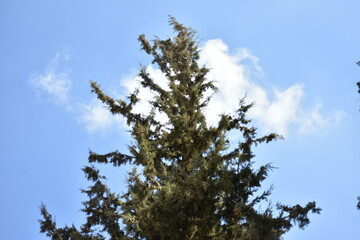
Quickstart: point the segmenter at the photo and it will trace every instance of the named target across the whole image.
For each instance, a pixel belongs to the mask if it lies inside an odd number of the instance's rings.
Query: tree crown
[[[42,232],[55,239],[105,239],[104,231],[112,239],[175,239],[214,239],[278,239],[296,223],[302,228],[309,223],[308,212],[320,213],[314,201],[303,207],[299,205],[289,206],[278,203],[274,211],[270,204],[263,210],[256,210],[259,204],[267,201],[272,189],[257,193],[272,167],[269,163],[257,169],[253,167],[253,147],[263,142],[267,143],[282,137],[274,133],[257,138],[256,128],[249,126],[251,122],[246,115],[252,104],[246,104],[244,97],[239,100],[239,108],[234,115],[223,114],[216,126],[207,126],[204,110],[211,98],[204,95],[205,91],[217,91],[214,83],[206,78],[209,69],[198,64],[200,50],[194,29],[185,27],[170,16],[169,21],[175,32],[175,37],[162,40],[156,37],[152,42],[147,41],[144,35],[138,36],[142,50],[153,57],[153,61],[167,78],[169,90],[158,85],[143,66],[139,73],[142,87],[149,88],[156,95],[151,102],[152,110],[149,114],[134,113],[133,108],[140,98],[138,89],[130,94],[126,100],[112,98],[105,94],[97,83],[91,82],[92,91],[108,108],[111,113],[123,116],[131,128],[130,132],[135,142],[129,146],[129,154],[124,154],[117,151],[105,154],[100,154],[90,151],[89,158],[91,165],[83,168],[87,179],[93,183],[88,189],[82,191],[90,198],[84,204],[83,212],[87,215],[86,223],[79,229],[73,227],[56,228],[56,224],[44,206],[40,209],[44,219],[40,220]],[[129,173],[127,191],[124,195],[113,194],[105,183],[105,179],[94,166],[95,163],[111,164],[117,167],[127,163],[142,167]],[[241,139],[233,148],[227,137],[227,133],[232,130],[237,131]],[[156,112],[166,114],[167,122],[163,123],[156,118]]]

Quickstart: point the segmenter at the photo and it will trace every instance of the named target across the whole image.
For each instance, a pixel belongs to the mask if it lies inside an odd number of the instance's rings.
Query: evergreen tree
[[[299,205],[289,206],[278,203],[273,208],[268,199],[272,189],[257,193],[272,167],[269,163],[257,169],[253,167],[253,147],[263,142],[267,143],[280,138],[276,133],[257,138],[256,128],[249,126],[250,122],[246,115],[252,104],[245,104],[245,99],[240,99],[238,111],[233,115],[223,114],[216,126],[208,126],[203,112],[210,99],[204,97],[205,91],[217,91],[213,83],[205,78],[210,69],[198,65],[199,55],[199,47],[195,37],[195,31],[180,24],[171,16],[169,21],[175,32],[175,37],[164,40],[157,38],[150,44],[143,35],[138,36],[142,49],[153,57],[153,61],[168,79],[169,91],[156,84],[144,67],[139,72],[142,87],[151,89],[156,96],[151,103],[154,109],[147,115],[134,113],[133,106],[139,101],[138,90],[131,94],[126,100],[116,100],[103,93],[98,84],[91,82],[92,90],[113,114],[118,114],[125,117],[135,144],[129,146],[129,155],[116,151],[103,155],[90,151],[89,160],[90,165],[83,168],[86,178],[93,184],[83,191],[88,197],[82,210],[87,216],[86,222],[80,228],[66,226],[58,229],[54,220],[42,204],[41,209],[43,219],[39,220],[42,232],[53,239],[109,239],[183,240],[187,239],[206,240],[244,239],[249,240],[272,240],[279,239],[295,224],[302,228],[309,224],[308,213],[320,213],[314,201],[303,207]],[[105,179],[94,166],[95,163],[108,164],[119,167],[125,164],[132,164],[136,167],[129,173],[127,192],[121,196],[110,191],[105,183]],[[242,140],[237,144],[230,144],[226,134],[232,130],[237,131]],[[156,111],[166,114],[168,121],[163,123],[156,120]],[[259,208],[261,203],[266,205],[264,211]]]

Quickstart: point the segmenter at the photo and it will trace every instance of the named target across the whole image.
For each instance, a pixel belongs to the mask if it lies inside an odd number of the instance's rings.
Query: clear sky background
[[[209,78],[217,81],[222,94],[217,94],[206,112],[210,123],[216,120],[217,114],[234,110],[237,100],[247,93],[248,100],[256,103],[251,115],[261,134],[274,130],[284,135],[285,140],[258,147],[254,159],[258,164],[272,162],[276,167],[264,185],[274,184],[275,189],[271,198],[274,203],[280,201],[285,204],[303,204],[315,200],[323,210],[320,215],[310,215],[311,224],[302,231],[295,227],[283,238],[293,240],[342,239],[360,239],[360,211],[356,209],[356,199],[360,192],[360,96],[357,92],[356,82],[360,80],[360,68],[354,63],[360,59],[360,0],[313,0],[291,1],[287,0],[199,1],[120,1],[14,0],[0,2],[0,184],[0,239],[46,239],[39,231],[39,205],[44,202],[61,227],[66,223],[80,225],[85,217],[79,210],[85,197],[79,190],[88,186],[81,169],[87,162],[88,149],[102,154],[115,150],[127,151],[126,146],[131,140],[121,119],[110,116],[90,92],[89,80],[96,80],[109,95],[119,97],[123,96],[136,85],[135,76],[140,64],[147,66],[156,80],[163,81],[157,69],[149,66],[150,58],[141,51],[136,37],[144,32],[150,40],[155,34],[163,38],[171,35],[172,31],[168,25],[168,14],[176,17],[178,21],[197,30],[202,49],[202,61],[212,68]],[[116,191],[125,191],[125,169],[102,168],[104,172],[110,175],[109,184]],[[138,111],[146,110],[146,106],[140,104]],[[150,95],[146,92],[142,92],[145,99]]]

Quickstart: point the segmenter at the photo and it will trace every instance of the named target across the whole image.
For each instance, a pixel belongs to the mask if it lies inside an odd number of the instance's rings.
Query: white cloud
[[[275,90],[275,96],[273,101],[268,100],[265,90],[261,89],[263,93],[260,97],[255,94],[252,99],[255,103],[255,105],[251,111],[250,115],[259,121],[262,127],[265,132],[270,132],[274,131],[279,133],[283,135],[287,135],[289,124],[296,122],[297,118],[298,118],[299,106],[304,94],[302,85],[297,84],[290,87],[283,91]]]
[[[249,103],[254,103],[254,107],[249,112],[250,117],[258,121],[261,129],[265,132],[270,132],[274,131],[287,136],[289,125],[297,120],[299,109],[299,105],[304,95],[302,84],[296,84],[282,91],[275,88],[271,92],[251,80],[251,75],[248,73],[249,69],[249,64],[245,64],[246,61],[250,61],[250,68],[252,64],[257,72],[264,73],[258,63],[258,58],[252,55],[250,51],[245,49],[238,51],[233,54],[229,53],[229,49],[223,41],[219,39],[215,39],[206,42],[202,50],[202,60],[211,70],[208,77],[217,81],[217,85],[220,93],[215,95],[209,105],[207,113],[213,123],[218,121],[218,108],[227,113],[233,113],[238,107],[238,100],[246,95],[246,101]],[[269,99],[269,92],[274,95],[273,99]]]
[[[316,134],[323,131],[338,123],[345,114],[339,110],[332,115],[325,117],[320,112],[322,104],[318,103],[312,110],[304,110],[301,103],[305,97],[304,88],[302,84],[297,83],[283,90],[273,87],[272,89],[264,88],[254,81],[254,77],[264,76],[264,72],[259,63],[259,59],[251,53],[248,49],[242,48],[231,54],[227,45],[220,39],[208,40],[202,47],[200,54],[200,64],[204,64],[211,70],[207,76],[208,80],[214,80],[219,92],[213,95],[211,100],[205,111],[208,124],[217,124],[221,113],[233,114],[239,106],[239,100],[245,96],[248,103],[254,103],[254,107],[249,112],[249,117],[255,120],[256,124],[263,133],[276,132],[284,136],[288,135],[290,127],[295,127],[298,133],[303,135]],[[113,116],[97,99],[85,104],[71,101],[69,93],[72,82],[69,76],[70,69],[60,68],[61,62],[70,60],[70,54],[66,51],[58,52],[42,74],[35,74],[30,80],[37,93],[47,95],[55,104],[59,104],[75,115],[78,121],[90,133],[100,132],[116,126],[126,128],[125,120],[118,116]],[[140,77],[133,74],[121,79],[120,83],[127,94],[116,96],[122,99],[138,87],[141,100],[134,108],[134,112],[147,114],[151,109],[149,102],[155,96],[150,90],[140,87]],[[154,81],[163,88],[168,90],[167,79],[160,70],[148,65],[147,70]],[[165,123],[168,119],[165,114],[157,114],[157,119]],[[207,95],[213,94],[209,91]]]
[[[280,90],[275,88],[269,90],[252,81],[252,76],[263,76],[264,72],[259,63],[259,59],[251,53],[248,49],[242,48],[234,53],[230,53],[227,45],[220,39],[208,40],[202,47],[200,64],[204,64],[211,70],[206,78],[214,81],[219,90],[219,93],[214,94],[205,112],[207,118],[208,124],[217,124],[220,113],[225,113],[232,114],[237,110],[240,99],[246,95],[246,101],[249,103],[254,103],[254,107],[249,111],[250,118],[254,119],[261,126],[258,128],[264,132],[276,132],[285,136],[288,135],[290,126],[295,126],[300,134],[312,134],[316,133],[318,129],[322,129],[331,125],[331,122],[338,121],[334,116],[328,117],[324,117],[320,112],[320,107],[316,107],[310,111],[304,111],[301,107],[301,103],[305,96],[303,85],[298,83],[291,86],[284,90]],[[135,111],[143,113],[148,113],[151,107],[147,102],[154,96],[149,90],[140,88],[140,92],[139,96],[143,100],[136,106]],[[166,87],[166,80],[159,69],[154,69],[150,64],[147,69],[151,77],[161,86]],[[130,76],[121,80],[121,84],[130,92],[139,86],[139,77]],[[341,112],[334,114],[341,116]],[[163,116],[159,119],[165,119]],[[208,91],[208,95],[212,94]]]
[[[94,99],[91,103],[87,104],[78,104],[78,113],[77,111],[78,117],[78,122],[84,126],[88,133],[93,133],[106,130],[107,129],[113,127],[117,124],[122,127],[125,127],[126,124],[124,120],[118,116],[112,115],[106,107],[98,100]]]
[[[43,73],[32,74],[29,80],[32,87],[36,94],[41,97],[45,97],[52,102],[65,108],[69,112],[74,115],[77,121],[91,134],[96,132],[103,131],[113,126],[117,123],[124,125],[119,117],[113,116],[96,98],[89,103],[74,102],[70,96],[70,92],[72,81],[70,77],[71,69],[63,66],[69,61],[71,57],[69,50],[65,48],[57,53],[55,55],[48,65]]]
[[[69,100],[69,93],[72,83],[69,76],[70,70],[66,68],[60,69],[59,65],[60,66],[63,61],[67,61],[70,59],[70,55],[65,49],[63,51],[56,53],[54,57],[47,67],[43,73],[38,73],[31,75],[30,82],[35,92],[39,95],[44,95],[49,98],[56,104],[66,104]]]
[[[307,113],[306,113],[300,118],[298,123],[299,125],[299,133],[303,135],[318,134],[326,133],[329,129],[335,125],[338,125],[340,122],[346,115],[343,111],[337,111],[329,117],[324,117],[320,112],[321,107],[322,109],[322,103],[317,103],[313,108],[312,110]]]

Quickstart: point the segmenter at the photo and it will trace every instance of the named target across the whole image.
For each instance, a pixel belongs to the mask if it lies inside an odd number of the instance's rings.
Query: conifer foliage
[[[357,82],[358,92],[359,94],[360,92],[360,82]],[[355,63],[358,64],[356,65],[360,66],[360,61],[359,61]]]
[[[206,78],[209,69],[204,66],[199,66],[199,47],[194,29],[185,27],[170,16],[169,22],[174,30],[174,37],[163,40],[156,38],[151,42],[147,41],[144,35],[139,36],[141,47],[145,52],[153,57],[153,61],[167,78],[169,89],[163,89],[151,77],[144,67],[139,72],[142,87],[148,88],[156,94],[151,103],[153,109],[148,115],[135,113],[132,108],[141,99],[137,90],[125,100],[117,100],[110,97],[103,92],[97,83],[91,82],[92,90],[113,114],[122,116],[127,120],[134,143],[129,146],[129,154],[124,154],[117,151],[105,154],[98,154],[91,151],[89,157],[90,165],[83,168],[86,178],[93,184],[83,191],[88,197],[82,210],[87,216],[86,221],[81,227],[69,226],[58,228],[53,218],[47,211],[45,205],[41,205],[40,231],[53,239],[99,239],[128,240],[132,239],[161,240],[228,240],[232,239],[261,240],[277,240],[295,224],[302,228],[309,224],[308,213],[319,213],[320,209],[316,207],[315,202],[310,202],[305,206],[288,206],[279,203],[272,207],[268,199],[271,189],[258,193],[263,182],[272,168],[270,164],[264,165],[257,169],[253,167],[253,147],[261,143],[268,143],[281,137],[275,133],[257,138],[256,128],[250,126],[250,121],[246,115],[252,104],[246,104],[245,99],[240,99],[238,111],[232,115],[223,114],[217,125],[207,126],[204,110],[211,97],[206,98],[204,92],[217,90],[214,83]],[[93,164],[111,164],[115,167],[120,167],[125,164],[135,165],[133,171],[129,173],[127,191],[124,195],[114,194],[106,185],[105,178]],[[238,144],[230,143],[227,136],[228,131],[237,131],[240,140]],[[167,115],[167,123],[157,121],[156,111]]]

